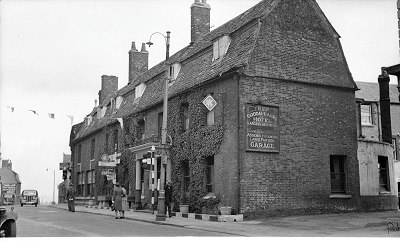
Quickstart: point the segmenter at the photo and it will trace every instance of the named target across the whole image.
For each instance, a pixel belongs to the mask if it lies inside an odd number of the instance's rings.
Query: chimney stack
[[[118,89],[118,77],[114,76],[103,75],[102,77],[101,75],[102,80],[101,81],[101,89],[99,92],[99,104],[102,105],[107,96],[111,94],[116,92]]]
[[[211,9],[209,4],[207,4],[206,0],[195,0],[195,1],[191,6],[191,41],[192,43],[197,41],[200,37],[210,32],[210,11]]]
[[[135,42],[132,42],[131,50],[127,53],[129,53],[129,75],[128,84],[131,84],[133,81],[135,79],[140,75],[146,71],[148,70],[148,58],[149,53],[146,49],[145,43],[142,43],[141,51],[140,52],[136,49]]]
[[[379,85],[380,101],[381,118],[382,132],[382,140],[383,142],[392,143],[392,135],[391,120],[390,105],[389,84],[390,79],[386,71],[382,69],[382,73],[378,78]]]

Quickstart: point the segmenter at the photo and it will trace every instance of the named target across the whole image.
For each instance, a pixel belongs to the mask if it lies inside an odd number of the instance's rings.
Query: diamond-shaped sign
[[[217,104],[217,103],[211,95],[209,94],[202,102],[206,107],[209,111],[212,111],[215,107]]]

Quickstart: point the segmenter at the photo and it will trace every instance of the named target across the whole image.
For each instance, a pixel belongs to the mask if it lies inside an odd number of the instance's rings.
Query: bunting
[[[118,120],[119,123],[121,127],[122,130],[123,128],[123,118],[107,117],[91,117],[89,118],[104,119],[114,119]],[[35,115],[39,116],[39,112],[37,110],[33,109],[25,109],[25,111],[27,111],[31,112]],[[47,113],[47,114],[50,119],[56,119],[56,113]],[[74,117],[73,115],[66,115],[67,119],[68,117],[72,126],[73,125]],[[13,113],[15,111],[15,107],[11,106],[6,106],[11,112],[9,113]],[[61,115],[62,116],[61,114],[57,114],[58,119]]]

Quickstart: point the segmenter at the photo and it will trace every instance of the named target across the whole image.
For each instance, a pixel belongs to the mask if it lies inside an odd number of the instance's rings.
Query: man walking
[[[68,205],[68,210],[71,212],[75,212],[75,206],[74,202],[76,193],[72,183],[70,183],[69,188],[68,186],[66,197],[67,195]]]

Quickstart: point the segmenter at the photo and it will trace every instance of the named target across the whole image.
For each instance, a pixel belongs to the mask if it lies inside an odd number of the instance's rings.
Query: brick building
[[[203,197],[217,195],[221,198],[220,204],[232,206],[235,212],[244,213],[248,216],[279,212],[314,212],[340,210],[359,210],[364,207],[359,202],[373,198],[360,198],[360,177],[357,153],[356,85],[351,76],[340,43],[338,35],[314,0],[265,0],[211,32],[209,27],[210,5],[204,0],[195,0],[191,7],[191,43],[173,55],[168,60],[148,69],[148,53],[144,45],[139,52],[133,42],[129,55],[129,83],[118,91],[115,86],[116,77],[102,76],[102,89],[99,93],[99,103],[82,123],[72,126],[70,142],[74,174],[73,182],[77,184],[82,200],[92,200],[101,195],[106,195],[112,186],[109,179],[115,178],[129,189],[129,194],[135,201],[135,208],[143,208],[151,204],[151,171],[147,154],[153,146],[155,150],[155,185],[159,185],[161,154],[167,151],[166,178],[174,183],[174,203],[179,204],[186,195],[189,199],[190,210],[203,213],[205,204]],[[168,90],[168,148],[160,144],[163,111],[162,107],[166,75],[169,79]],[[113,169],[110,163],[117,163],[117,167]]]
[[[15,204],[19,204],[21,191],[21,182],[19,178],[19,176],[16,172],[12,170],[12,162],[9,160],[1,160],[2,164],[0,170],[1,196],[2,194],[1,200],[3,200],[4,194],[8,193],[13,194],[15,194]]]

